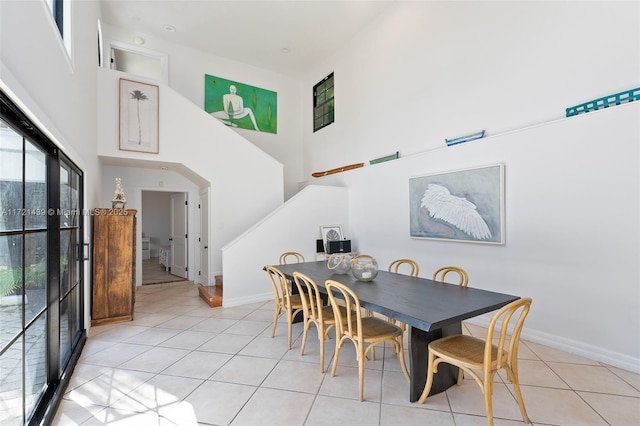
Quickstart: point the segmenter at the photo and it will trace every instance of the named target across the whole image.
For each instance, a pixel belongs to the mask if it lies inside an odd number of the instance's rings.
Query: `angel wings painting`
[[[418,177],[410,179],[411,205],[411,236],[416,237],[476,242],[503,243],[502,208],[502,165],[493,166],[459,171],[436,175]]]

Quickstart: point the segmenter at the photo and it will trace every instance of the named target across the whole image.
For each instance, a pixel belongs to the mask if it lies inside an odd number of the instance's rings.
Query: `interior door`
[[[211,283],[209,273],[209,228],[208,230],[209,222],[209,199],[208,190],[207,190],[200,193],[200,230],[201,234],[200,239],[200,273],[199,282],[204,285],[210,285]]]
[[[171,263],[171,274],[187,279],[187,243],[188,239],[187,232],[187,193],[177,193],[171,195],[171,252],[172,256]]]

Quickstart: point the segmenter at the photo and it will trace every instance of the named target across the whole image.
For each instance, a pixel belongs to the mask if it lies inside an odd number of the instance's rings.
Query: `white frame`
[[[321,225],[320,228],[321,235],[324,247],[325,253],[327,252],[328,246],[327,242],[328,240],[328,234],[333,231],[337,232],[340,238],[337,239],[331,238],[330,241],[337,240],[344,240],[344,236],[341,225]]]

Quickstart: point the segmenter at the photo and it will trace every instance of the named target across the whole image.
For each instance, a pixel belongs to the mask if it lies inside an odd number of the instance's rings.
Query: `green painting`
[[[277,96],[276,92],[205,74],[204,84],[205,88],[205,98],[204,105],[205,111],[228,126],[277,134]]]

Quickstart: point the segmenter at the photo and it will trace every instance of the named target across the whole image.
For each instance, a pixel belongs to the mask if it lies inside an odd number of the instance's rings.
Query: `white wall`
[[[171,215],[171,195],[177,193],[171,192],[161,192],[154,190],[152,191],[142,191],[142,207],[141,222],[142,232],[144,236],[150,238],[150,257],[159,257],[159,247],[170,245],[171,231],[170,227]]]
[[[98,2],[72,2],[70,10],[72,23],[70,44],[71,54],[67,52],[45,1],[0,1],[0,86],[9,91],[41,127],[84,172],[84,198],[85,208],[97,207],[101,196],[101,168],[96,155],[97,118],[96,113],[97,21],[100,11]],[[89,325],[90,287],[90,262],[85,262],[85,325]],[[85,241],[90,242],[90,225],[88,215],[85,219]]]
[[[97,108],[100,119],[98,131],[98,154],[112,161],[144,161],[150,164],[171,163],[171,167],[186,166],[199,181],[208,183],[211,187],[210,230],[210,240],[211,272],[222,271],[222,259],[221,248],[283,202],[283,184],[282,165],[239,135],[192,104],[170,87],[160,84],[159,96],[160,100],[160,131],[159,154],[150,154],[119,150],[118,133],[118,96],[119,78],[131,78],[128,74],[106,69],[98,69],[98,95],[101,100]],[[114,181],[105,175],[106,181]],[[105,199],[110,199],[112,190]]]
[[[159,52],[169,54],[169,85],[200,109],[204,111],[204,75],[208,74],[236,81],[277,92],[278,124],[277,134],[259,132],[243,129],[233,130],[284,165],[284,194],[287,199],[298,191],[298,182],[303,180],[301,159],[302,155],[302,94],[300,81],[290,77],[199,51],[183,45],[179,45],[144,34],[104,25],[103,29],[106,47],[112,41],[134,45],[135,36],[142,36],[146,41],[144,47]],[[310,86],[306,92],[312,92]]]
[[[304,105],[312,105],[310,87],[331,71],[335,72],[335,123],[315,133],[311,132],[311,108],[304,108],[304,175],[353,163],[364,162],[397,151],[406,156],[446,145],[444,139],[465,135],[483,129],[490,135],[564,117],[565,108],[597,98],[640,86],[640,2],[536,2],[478,1],[474,2],[398,1],[389,5],[379,18],[308,76],[303,87]]]
[[[470,273],[470,286],[534,298],[523,334],[529,339],[634,371],[639,371],[640,357],[640,102],[611,108],[400,159],[319,179],[324,184],[349,187],[351,236],[359,250],[372,254],[384,266],[399,257],[409,257],[419,261],[421,276],[428,277],[440,266],[451,264],[462,266]],[[505,164],[505,245],[496,245],[412,239],[409,234],[409,177],[498,163]]]
[[[223,296],[223,306],[232,306],[272,299],[273,295],[269,280],[262,268],[269,264],[278,264],[280,254],[286,251],[297,251],[310,261],[315,260],[316,240],[321,238],[320,226],[340,224],[346,236],[350,235],[349,212],[349,190],[343,187],[309,186],[301,191],[244,233],[223,248],[224,287]]]
[[[314,134],[310,133],[311,111],[304,111],[305,174],[372,159],[400,150],[402,159],[310,181],[309,183],[349,186],[352,237],[362,250],[377,256],[382,264],[403,256],[417,258],[424,276],[442,264],[455,263],[469,269],[472,286],[533,296],[534,304],[525,329],[528,336],[560,348],[636,371],[640,369],[639,184],[639,106],[635,104],[564,120],[565,107],[640,86],[640,2],[395,2],[371,25],[306,78],[305,86],[310,86],[329,72],[335,71],[336,122]],[[506,166],[506,245],[496,246],[409,239],[408,177],[501,162]],[[485,128],[487,139],[446,149],[444,139],[466,134]],[[539,123],[547,124],[526,129],[522,128]]]

